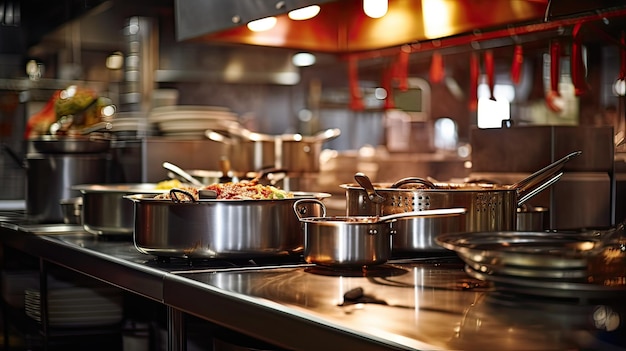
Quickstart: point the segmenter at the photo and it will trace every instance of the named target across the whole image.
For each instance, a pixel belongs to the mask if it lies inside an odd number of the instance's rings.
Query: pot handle
[[[338,137],[342,134],[341,133],[340,129],[336,128],[332,128],[324,131],[319,132],[313,136],[313,141],[316,142],[324,142],[329,141]]]
[[[170,191],[170,197],[173,203],[178,203],[190,202],[194,203],[198,201],[191,193],[185,190],[176,188],[172,188]],[[178,196],[182,195],[182,198]]]
[[[392,184],[390,187],[396,189],[402,187],[403,185],[410,184],[421,184],[431,189],[437,189],[436,185],[432,182],[428,180],[422,178],[416,177],[408,177],[399,180]]]
[[[380,204],[385,202],[385,198],[377,193],[370,179],[363,173],[357,172],[354,177],[358,184],[361,185],[366,192],[369,200],[376,204]]]
[[[301,200],[298,200],[293,204],[293,208],[295,213],[299,220],[300,220],[307,217],[303,216],[307,213],[307,211],[306,207],[300,207],[301,204],[306,203],[313,203],[321,207],[322,211],[322,217],[326,217],[326,207],[320,200],[316,199],[299,199]]]
[[[564,164],[573,158],[579,156],[583,151],[575,151],[558,160],[536,172],[532,174],[526,178],[510,186],[510,189],[518,190],[518,193],[524,192],[545,180],[547,178],[553,175],[558,172],[563,168]]]
[[[234,139],[229,136],[224,135],[224,134],[217,131],[211,130],[206,130],[205,132],[205,136],[210,140],[222,143],[227,145],[231,145],[236,143]]]
[[[564,172],[560,172],[540,185],[521,197],[518,201],[517,206],[518,204],[518,207],[522,206],[528,200],[555,183],[562,177],[563,173]]]

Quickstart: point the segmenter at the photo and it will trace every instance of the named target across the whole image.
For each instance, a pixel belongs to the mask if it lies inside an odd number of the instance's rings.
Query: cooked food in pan
[[[174,200],[182,202],[190,202],[199,200],[203,191],[207,190],[215,193],[215,199],[250,200],[263,199],[267,200],[293,198],[294,194],[270,185],[259,184],[258,179],[253,179],[236,182],[216,183],[199,188],[182,186],[174,188],[174,191],[157,195],[154,199],[172,199],[172,196],[176,196]]]
[[[215,191],[217,195],[216,199],[277,199],[292,198],[293,194],[284,190],[275,187],[270,185],[263,185],[258,183],[258,179],[253,179],[248,181],[231,182],[223,183],[216,183],[203,187],[202,190],[211,190]]]

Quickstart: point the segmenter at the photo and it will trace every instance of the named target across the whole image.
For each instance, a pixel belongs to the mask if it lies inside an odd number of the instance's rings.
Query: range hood
[[[574,1],[556,0],[388,0],[388,12],[384,17],[376,19],[365,16],[362,0],[336,0],[332,1],[290,0],[271,1],[265,0],[241,0],[219,1],[195,0],[175,0],[177,41],[203,41],[217,43],[232,43],[287,48],[340,54],[362,52],[394,47],[409,43],[417,43],[493,30],[499,30],[542,23],[557,19],[570,18],[586,13],[595,13],[615,7],[625,7],[622,0]],[[314,4],[320,5],[321,11],[316,17],[303,21],[291,21],[287,15],[289,11]],[[277,16],[277,24],[273,29],[258,34],[246,28],[248,22],[269,16]]]

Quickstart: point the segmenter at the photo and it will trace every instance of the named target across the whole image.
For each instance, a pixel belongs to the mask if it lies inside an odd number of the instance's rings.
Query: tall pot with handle
[[[468,232],[512,230],[516,229],[517,208],[538,193],[558,181],[562,175],[560,170],[564,164],[582,152],[578,151],[570,154],[534,173],[530,176],[515,184],[509,185],[501,185],[474,183],[470,184],[434,183],[418,178],[404,178],[394,183],[344,184],[340,186],[346,189],[347,209],[347,215],[383,215],[402,212],[458,207],[467,209],[466,217],[459,230]],[[411,233],[412,229],[408,227],[399,231],[399,235]],[[355,179],[363,178],[363,174],[356,174]],[[411,247],[406,249],[415,249]]]
[[[26,158],[27,177],[26,194],[26,215],[29,221],[40,223],[63,223],[64,216],[59,200],[81,196],[80,191],[71,189],[72,185],[84,183],[106,183],[106,165],[107,159],[105,154],[28,154]]]

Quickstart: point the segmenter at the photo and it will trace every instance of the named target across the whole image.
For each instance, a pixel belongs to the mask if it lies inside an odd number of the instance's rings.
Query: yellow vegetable
[[[157,183],[156,188],[158,190],[169,190],[174,188],[178,188],[182,187],[182,183],[180,181],[176,179],[171,179],[173,180],[167,180]]]

